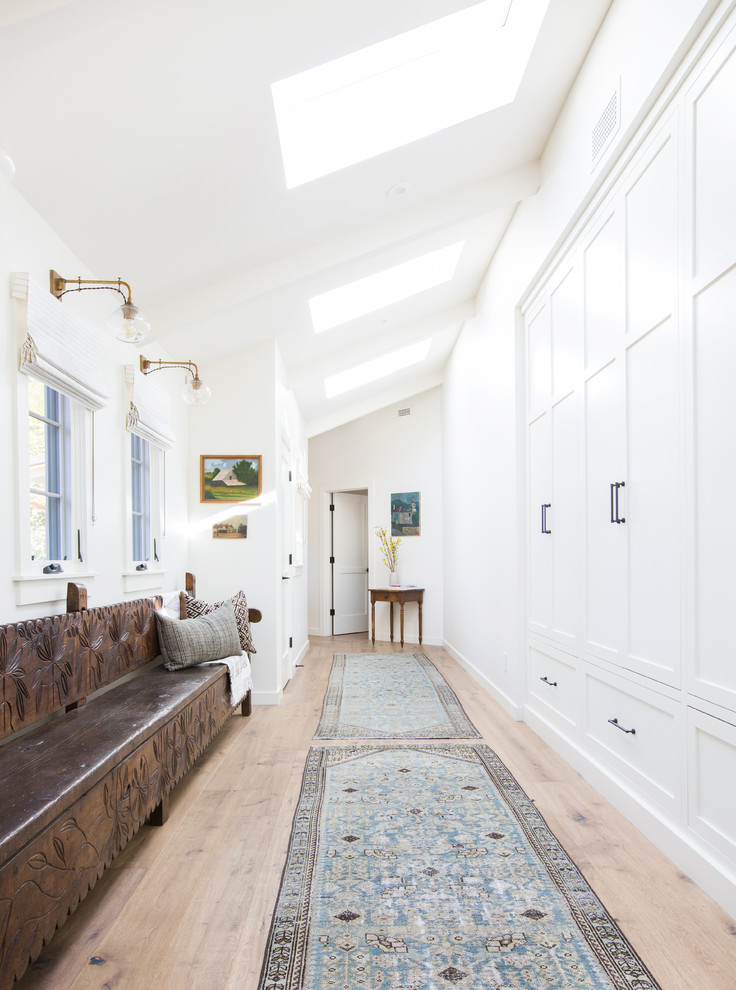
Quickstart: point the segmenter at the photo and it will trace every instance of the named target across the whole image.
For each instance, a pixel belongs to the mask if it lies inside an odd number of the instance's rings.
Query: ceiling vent
[[[403,417],[411,415],[411,409],[410,407],[406,407],[398,410],[398,415],[399,417]]]
[[[591,136],[591,160],[592,168],[596,166],[615,135],[619,130],[621,121],[620,108],[620,77],[617,86],[607,102],[602,114],[593,128]]]

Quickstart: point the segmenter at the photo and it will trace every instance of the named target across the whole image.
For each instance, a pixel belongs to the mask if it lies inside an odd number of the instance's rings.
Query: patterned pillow
[[[205,662],[241,654],[240,643],[233,607],[226,602],[222,607],[191,621],[185,621],[168,616],[162,611],[156,611],[159,645],[166,669],[177,670]]]
[[[234,612],[240,640],[240,645],[243,652],[253,655],[257,652],[253,644],[247,604],[245,593],[241,590],[229,600]],[[186,598],[186,610],[188,618],[202,616],[222,606],[225,602],[211,604],[195,598]]]

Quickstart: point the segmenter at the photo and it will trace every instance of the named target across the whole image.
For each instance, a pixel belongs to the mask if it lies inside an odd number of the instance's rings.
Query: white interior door
[[[368,632],[368,516],[367,495],[335,492],[333,496],[332,523],[333,635]]]

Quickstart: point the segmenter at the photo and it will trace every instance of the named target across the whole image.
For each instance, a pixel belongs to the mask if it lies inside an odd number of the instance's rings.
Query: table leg
[[[400,603],[400,639],[402,648],[404,644],[404,604],[403,599]]]
[[[375,602],[374,599],[371,603],[371,621],[372,639],[372,643],[375,644]]]
[[[422,603],[421,598],[418,602],[418,622],[419,642],[420,646],[422,643]]]
[[[393,602],[389,602],[390,616],[390,641],[393,642],[394,638],[393,612]]]

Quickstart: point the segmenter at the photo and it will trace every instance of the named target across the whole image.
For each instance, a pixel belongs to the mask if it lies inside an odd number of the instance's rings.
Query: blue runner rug
[[[479,738],[480,734],[469,720],[456,696],[443,677],[423,653],[390,653],[386,654],[335,654],[320,720],[314,739],[418,739]]]
[[[399,744],[313,748],[309,754],[286,863],[258,990],[448,990],[650,990],[658,986],[503,762],[485,744]]]

